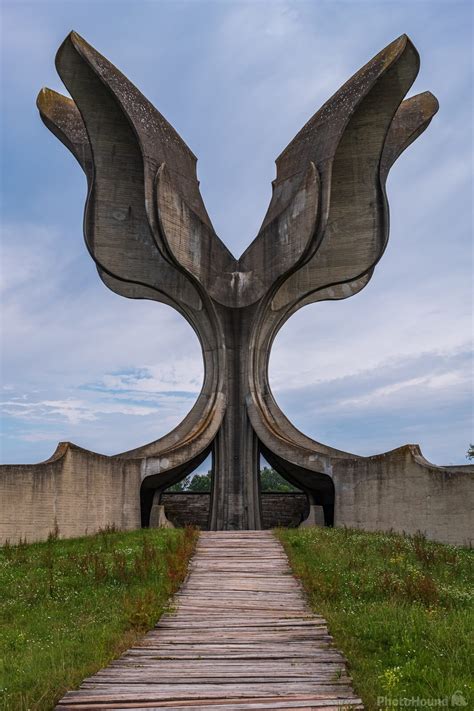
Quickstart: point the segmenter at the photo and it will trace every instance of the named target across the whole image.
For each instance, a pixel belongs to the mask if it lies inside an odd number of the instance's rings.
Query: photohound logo
[[[463,708],[467,706],[468,702],[461,691],[457,690],[451,695],[441,698],[407,697],[404,698],[381,696],[377,698],[377,706],[384,711],[392,711],[392,709],[402,709],[417,708],[425,709],[448,708]]]

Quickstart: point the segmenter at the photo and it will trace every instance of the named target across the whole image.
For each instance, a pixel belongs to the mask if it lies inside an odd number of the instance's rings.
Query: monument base
[[[57,528],[62,539],[92,534],[109,527],[125,530],[139,529],[141,525],[140,491],[147,464],[146,459],[103,456],[68,443],[61,443],[52,457],[46,461],[35,465],[0,465],[0,542],[14,544],[44,540]],[[474,543],[472,524],[474,466],[436,467],[425,460],[416,445],[407,445],[385,454],[366,458],[350,458],[334,461],[331,479],[334,486],[334,526],[356,528],[372,531],[391,531],[413,535],[420,532],[433,540],[456,545],[469,546]],[[307,498],[301,494],[261,494],[263,527],[299,525]],[[156,507],[149,524],[154,525],[155,520],[164,522],[160,506],[165,505],[166,518],[176,525],[176,512],[180,501],[191,501],[205,495],[179,494],[162,494],[163,500]],[[158,498],[156,488],[153,499]]]
[[[324,511],[322,506],[314,505],[310,505],[310,511],[308,517],[300,523],[300,528],[313,527],[323,527],[325,524]]]
[[[158,493],[159,492],[155,493],[153,505],[151,510],[150,517],[149,528],[174,528],[174,525],[167,518],[164,505],[160,504],[159,501],[160,498]]]

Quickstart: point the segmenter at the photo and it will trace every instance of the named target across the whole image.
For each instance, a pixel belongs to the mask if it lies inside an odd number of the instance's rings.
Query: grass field
[[[51,709],[68,688],[78,685],[81,680],[109,662],[154,624],[166,607],[170,596],[185,577],[188,560],[194,548],[197,533],[190,529],[143,530],[125,533],[111,531],[81,539],[59,540],[52,536],[48,542],[0,548],[0,708],[15,711]]]
[[[313,609],[327,618],[336,645],[347,655],[356,690],[370,711],[398,708],[451,708],[474,709],[472,674],[474,667],[474,552],[428,542],[422,537],[407,538],[393,534],[380,534],[342,529],[315,528],[298,530],[282,529],[277,532],[288,553],[294,570],[304,585]],[[52,536],[48,542],[0,548],[0,709],[19,711],[51,709],[64,692],[117,656],[156,622],[184,577],[197,535],[193,530],[165,529],[123,533],[108,531],[91,537],[62,541]]]
[[[348,658],[355,688],[369,711],[399,708],[457,708],[469,711],[474,708],[473,672],[474,668],[474,551],[429,542],[421,536],[410,538],[392,534],[372,533],[343,529],[316,528],[296,530],[282,529],[278,531],[294,570],[306,589],[312,608],[327,618],[335,644]]]

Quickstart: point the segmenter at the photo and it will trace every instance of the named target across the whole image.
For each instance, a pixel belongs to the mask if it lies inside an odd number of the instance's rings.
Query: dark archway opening
[[[325,474],[308,470],[293,464],[287,462],[270,451],[264,445],[260,444],[260,449],[261,453],[266,460],[278,473],[282,477],[291,484],[305,493],[308,501],[308,513],[310,505],[322,506],[324,513],[324,518],[325,526],[334,526],[334,514],[335,494],[334,485],[331,477]]]
[[[210,453],[210,447],[189,462],[183,465],[161,473],[152,474],[146,477],[142,483],[140,491],[141,523],[142,528],[146,528],[150,526],[150,517],[153,505],[161,501],[168,492],[175,495],[193,496],[194,492],[170,492],[170,488],[174,485],[185,480],[191,475],[197,472]],[[210,500],[210,493],[208,497]]]
[[[260,454],[260,465],[259,478],[261,519],[262,529],[271,529],[279,527],[292,528],[297,528],[308,515],[310,510],[309,505],[309,500],[305,492],[287,479]]]

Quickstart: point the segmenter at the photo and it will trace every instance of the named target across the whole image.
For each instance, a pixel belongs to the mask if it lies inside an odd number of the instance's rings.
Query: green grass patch
[[[186,574],[189,558],[194,549],[197,533],[191,529],[162,529],[125,532],[105,531],[96,535],[77,539],[59,540],[54,535],[45,543],[0,547],[0,708],[17,711],[51,709],[62,695],[117,656],[155,623],[169,603],[169,598],[182,582]]]
[[[326,618],[335,644],[347,657],[355,688],[369,711],[398,708],[454,708],[457,700],[460,709],[474,709],[473,671],[474,667],[474,573],[474,551],[430,542],[421,536],[409,537],[385,533],[371,533],[347,529],[314,528],[297,530],[281,529],[276,533],[284,545],[295,573],[301,579],[313,610]],[[399,699],[418,699],[417,703],[395,705]]]

